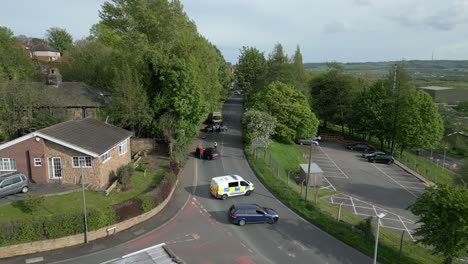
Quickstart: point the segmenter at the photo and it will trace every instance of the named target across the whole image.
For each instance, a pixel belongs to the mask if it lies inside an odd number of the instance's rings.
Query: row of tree
[[[196,26],[186,15],[180,1],[156,0],[112,0],[103,4],[100,13],[101,21],[92,27],[90,37],[73,42],[66,30],[55,28],[48,30],[46,35],[50,45],[67,54],[68,58],[65,62],[57,64],[63,77],[63,81],[81,81],[112,94],[110,105],[100,115],[102,119],[106,119],[115,125],[131,130],[138,137],[164,137],[170,144],[172,157],[178,153],[183,153],[183,149],[198,132],[199,126],[209,112],[218,109],[228,95],[232,78],[228,65],[217,48],[197,32]],[[17,43],[11,31],[0,27],[0,40],[7,39],[8,43],[0,41],[0,64],[0,81],[30,81],[35,80],[36,67]],[[2,111],[11,111],[5,103]]]

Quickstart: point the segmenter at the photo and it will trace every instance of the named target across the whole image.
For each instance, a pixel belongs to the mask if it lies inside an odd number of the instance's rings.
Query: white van
[[[229,175],[225,176],[216,177],[212,178],[210,186],[210,191],[213,196],[217,198],[220,198],[224,200],[231,196],[242,195],[250,195],[254,188],[254,184],[244,179],[238,175]]]

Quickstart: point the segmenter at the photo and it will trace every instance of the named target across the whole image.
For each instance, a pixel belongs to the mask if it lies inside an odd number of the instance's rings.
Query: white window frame
[[[81,166],[81,168],[92,168],[92,157],[88,156],[75,156],[73,157],[72,158],[72,167],[75,168],[80,168],[80,163],[82,162],[83,166]]]
[[[126,152],[127,154],[128,149],[127,145],[128,141],[127,139],[125,140],[119,144],[118,148],[119,150],[119,156],[124,155]]]
[[[34,166],[37,167],[42,167],[42,159],[40,158],[34,158]]]
[[[111,159],[111,152],[110,150],[106,152],[102,155],[103,162],[101,163],[104,163]]]
[[[17,166],[16,159],[14,158],[0,158],[0,171],[15,171],[17,170]],[[7,166],[4,165],[8,164],[7,165]]]

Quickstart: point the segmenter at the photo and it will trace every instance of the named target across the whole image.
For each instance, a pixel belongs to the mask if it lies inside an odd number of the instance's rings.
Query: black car
[[[369,162],[378,163],[383,163],[392,164],[394,162],[394,158],[390,155],[386,154],[378,154],[367,158]]]
[[[231,223],[240,225],[241,227],[247,223],[266,223],[273,224],[277,222],[279,218],[278,213],[274,210],[270,208],[266,208],[255,204],[235,204],[230,207],[228,214],[229,219]]]
[[[371,151],[369,152],[364,153],[363,152],[362,157],[366,159],[373,156],[378,155],[383,155],[387,153],[380,151]]]
[[[374,148],[364,143],[354,143],[346,145],[346,148],[352,150],[357,151],[361,151],[368,152],[374,150]]]
[[[219,154],[215,148],[214,148],[209,147],[205,149],[203,153],[203,158],[207,160],[212,160],[213,158],[214,157],[219,155]]]

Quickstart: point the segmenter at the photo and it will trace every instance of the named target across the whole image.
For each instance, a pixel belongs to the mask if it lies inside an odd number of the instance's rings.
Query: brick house
[[[61,56],[60,52],[54,48],[49,46],[48,47],[48,43],[46,43],[42,44],[36,45],[31,48],[31,58],[35,59],[40,61],[49,62],[57,61]]]
[[[111,180],[115,178],[117,169],[123,165],[128,164],[131,160],[130,140],[132,132],[89,118],[79,120],[72,120],[39,130],[0,145],[0,172],[18,171],[24,173],[32,182],[40,184],[54,183],[67,184],[81,184],[80,175],[83,174],[85,183],[89,183],[101,189],[107,187]]]

